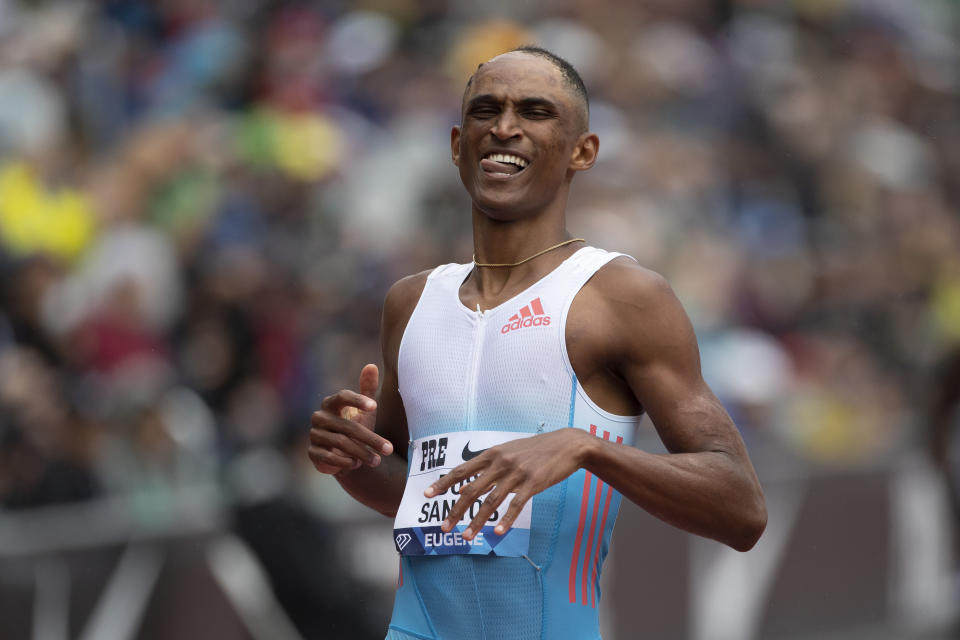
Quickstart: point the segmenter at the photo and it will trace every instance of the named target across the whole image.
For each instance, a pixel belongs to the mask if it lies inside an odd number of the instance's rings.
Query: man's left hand
[[[428,499],[441,494],[454,485],[472,477],[476,478],[462,487],[459,498],[440,527],[448,533],[477,499],[489,492],[469,526],[462,534],[463,538],[469,540],[475,536],[510,493],[515,494],[506,513],[501,517],[493,532],[502,536],[511,526],[528,500],[553,485],[567,478],[581,467],[590,444],[597,439],[581,429],[565,428],[556,431],[514,440],[492,447],[472,460],[456,467],[427,489],[424,494]]]

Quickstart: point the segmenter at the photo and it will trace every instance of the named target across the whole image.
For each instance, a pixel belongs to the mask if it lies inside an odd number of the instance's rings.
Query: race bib
[[[490,447],[519,438],[530,437],[531,433],[492,431],[463,431],[422,438],[411,442],[410,465],[406,486],[394,525],[394,540],[398,552],[403,555],[433,555],[470,554],[520,557],[528,553],[529,546],[532,500],[525,504],[510,529],[503,535],[494,534],[494,529],[507,510],[515,494],[509,494],[472,540],[465,540],[461,534],[469,525],[479,510],[486,494],[475,500],[451,531],[444,533],[440,526],[460,497],[460,489],[474,478],[469,478],[452,486],[444,493],[431,498],[424,497],[425,490],[455,467],[474,458]]]

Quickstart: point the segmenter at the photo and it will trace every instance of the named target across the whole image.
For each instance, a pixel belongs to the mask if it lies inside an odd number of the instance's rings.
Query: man
[[[582,82],[567,62],[539,48],[520,48],[482,64],[468,83],[463,101],[462,124],[451,131],[452,159],[471,198],[475,253],[473,264],[444,266],[398,281],[386,295],[382,329],[384,377],[377,401],[378,369],[368,364],[360,373],[359,392],[344,390],[326,398],[312,419],[310,458],[319,471],[333,474],[353,497],[386,515],[396,516],[395,541],[401,556],[400,579],[388,638],[599,638],[597,611],[599,576],[621,495],[674,526],[746,550],[754,545],[767,523],[763,494],[736,427],[701,377],[697,344],[687,316],[665,281],[627,257],[586,246],[565,230],[565,208],[573,176],[595,164],[599,141],[588,129],[588,102]],[[669,453],[657,456],[631,447],[640,413],[647,411]]]

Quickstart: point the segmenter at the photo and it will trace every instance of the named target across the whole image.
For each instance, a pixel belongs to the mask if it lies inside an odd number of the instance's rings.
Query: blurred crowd
[[[211,482],[241,505],[289,495],[311,515],[328,520],[343,515],[346,501],[313,473],[304,451],[310,412],[325,394],[353,383],[363,363],[379,361],[378,325],[383,294],[402,275],[471,256],[469,204],[449,159],[449,129],[459,121],[460,92],[477,63],[519,44],[538,43],[566,57],[581,71],[591,95],[591,125],[601,138],[599,165],[576,178],[569,214],[570,230],[597,246],[626,252],[667,277],[690,313],[700,338],[705,376],[738,422],[761,470],[767,456],[834,468],[882,462],[906,450],[933,449],[945,464],[957,418],[947,406],[937,437],[931,438],[927,409],[956,378],[937,373],[960,345],[960,55],[957,4],[946,0],[541,0],[528,3],[398,0],[291,2],[192,0],[0,1],[0,505],[7,510],[123,493],[150,519],[177,488]]]

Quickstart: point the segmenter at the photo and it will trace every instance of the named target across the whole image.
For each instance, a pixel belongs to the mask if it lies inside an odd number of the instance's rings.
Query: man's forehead
[[[564,79],[559,69],[552,63],[543,57],[521,52],[509,52],[497,56],[481,64],[473,76],[468,93],[477,93],[480,85],[484,85],[501,81],[509,81],[512,88],[523,89],[526,84],[540,88],[547,88],[564,89]]]
[[[556,65],[551,62],[545,57],[524,51],[509,51],[498,55],[481,64],[481,68],[510,67],[521,66],[521,67],[545,69],[549,72],[558,72]]]

